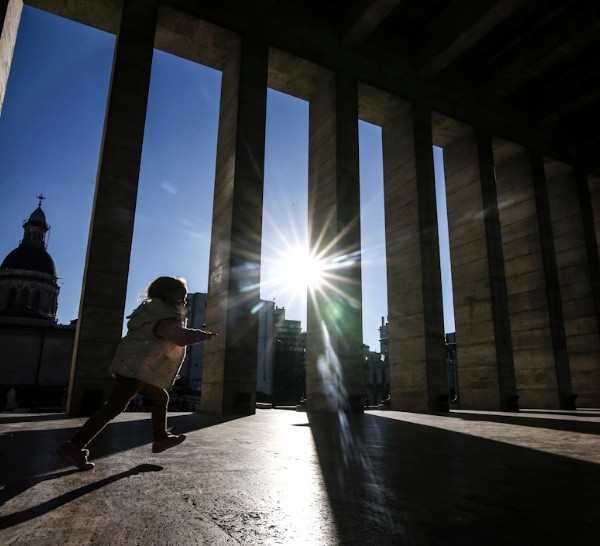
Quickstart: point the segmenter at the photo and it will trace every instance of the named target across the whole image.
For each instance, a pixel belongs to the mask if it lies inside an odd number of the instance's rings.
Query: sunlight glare
[[[321,284],[324,267],[322,262],[309,254],[308,250],[304,248],[291,248],[288,253],[281,258],[279,276],[282,282],[291,287],[312,290],[317,289]]]

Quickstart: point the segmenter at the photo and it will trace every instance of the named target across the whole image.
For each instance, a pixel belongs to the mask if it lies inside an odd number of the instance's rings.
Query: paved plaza
[[[517,413],[456,411],[443,415],[370,410],[363,415],[333,415],[260,408],[254,416],[228,418],[186,413],[168,414],[173,433],[187,433],[188,439],[180,446],[160,454],[152,454],[149,413],[123,413],[92,443],[91,456],[97,468],[85,473],[69,467],[54,451],[84,420],[67,418],[61,414],[0,413],[0,473],[1,477],[0,544],[7,545],[260,545],[370,546],[399,545],[597,545],[600,526],[600,409],[571,412],[522,411]]]

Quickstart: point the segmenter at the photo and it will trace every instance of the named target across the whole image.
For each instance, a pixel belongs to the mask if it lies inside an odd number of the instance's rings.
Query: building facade
[[[272,402],[273,391],[274,387],[274,365],[275,343],[275,304],[273,301],[261,300],[258,312],[259,316],[258,335],[257,366],[257,402],[264,402],[268,403]]]
[[[379,331],[379,352],[375,351],[371,351],[369,345],[364,345],[365,396],[365,406],[376,406],[382,403],[390,404],[390,388],[389,347],[388,324],[382,316]]]
[[[306,333],[302,331],[301,320],[286,319],[285,308],[275,307],[274,312],[275,321],[274,326],[273,382],[272,402],[274,406],[297,406],[305,398],[306,386]]]
[[[446,334],[446,363],[448,376],[449,398],[449,402],[452,404],[459,404],[458,366],[457,357],[456,334],[453,332]]]
[[[275,305],[274,301],[261,300],[257,313],[259,318],[259,329],[257,355],[257,402],[270,402],[273,394],[274,376],[274,367]],[[185,399],[190,406],[194,406],[201,400],[202,382],[205,344],[201,343],[187,348],[179,379],[173,388],[174,396]],[[206,310],[208,297],[207,293],[197,292],[188,294],[188,314],[187,325],[189,328],[206,329]]]
[[[18,308],[27,309],[33,312],[40,318],[45,318],[55,322],[58,303],[59,286],[54,262],[47,250],[46,235],[50,228],[46,221],[45,215],[41,207],[43,198],[40,194],[38,207],[33,211],[23,226],[24,233],[19,245],[6,256],[0,266],[0,308],[6,312],[14,311]]]
[[[59,291],[58,278],[53,260],[47,250],[46,235],[50,227],[41,206],[43,197],[39,196],[38,206],[23,224],[24,235],[17,248],[8,253],[0,265],[0,408],[4,408],[8,397],[13,399],[12,405],[18,408],[37,409],[51,408],[55,410],[64,408],[70,373],[76,323],[65,325],[58,324],[56,318]]]

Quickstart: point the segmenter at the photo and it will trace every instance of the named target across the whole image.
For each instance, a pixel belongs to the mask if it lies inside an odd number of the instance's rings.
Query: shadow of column
[[[475,426],[465,433],[446,430],[438,426],[414,424],[399,418],[388,418],[374,415],[316,414],[309,413],[308,417],[320,467],[340,544],[392,544],[412,546],[477,545],[590,544],[597,540],[597,523],[600,512],[600,465],[513,444],[506,441],[510,436],[506,430],[503,442],[477,436]],[[537,426],[542,429],[549,425],[543,418]]]

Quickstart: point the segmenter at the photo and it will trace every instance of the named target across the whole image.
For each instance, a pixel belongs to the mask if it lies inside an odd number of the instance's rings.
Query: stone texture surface
[[[80,312],[77,328],[67,407],[70,415],[84,415],[100,401],[108,397],[110,380],[107,375],[107,366],[121,337],[137,196],[140,167],[158,6],[158,1],[145,2],[131,0],[124,4],[119,38],[117,42],[102,142],[102,149],[97,177],[81,301]]]
[[[559,409],[563,400],[570,390],[570,384],[560,388],[557,385],[556,359],[553,343],[549,305],[546,293],[546,280],[538,215],[543,214],[536,202],[530,155],[526,149],[495,138],[496,177],[506,276],[516,377],[519,394],[519,403],[526,407]]]
[[[537,411],[516,413],[453,411],[446,415],[370,411],[363,415],[323,415],[281,410],[258,410],[254,416],[231,418],[179,413],[168,414],[174,432],[186,432],[189,438],[177,448],[155,455],[151,453],[149,413],[122,413],[90,446],[96,469],[86,473],[68,467],[54,451],[83,421],[58,414],[0,414],[0,542],[4,545],[112,544],[215,545],[473,545],[592,544],[597,538],[597,523],[600,516],[600,409],[568,412]]]
[[[360,260],[360,212],[357,83],[341,74],[330,74],[309,102],[309,133],[308,206],[309,245],[311,254],[324,264],[323,282],[307,299],[307,367],[306,386],[307,408],[319,411],[330,409],[334,410],[349,399],[361,400],[364,392],[362,332],[362,294]]]
[[[255,404],[258,325],[258,315],[252,311],[259,305],[259,293],[263,192],[268,49],[263,45],[243,39],[223,71],[217,153],[210,256],[209,283],[206,317],[207,328],[220,334],[214,343],[206,346],[202,381],[203,387],[202,410],[214,414],[251,413]]]
[[[23,7],[23,0],[4,0],[0,5],[0,111],[1,111],[8,81],[14,48],[16,43],[17,33]]]
[[[546,158],[544,164],[546,176],[558,275],[571,378],[572,389],[577,396],[577,404],[597,406],[600,402],[600,342],[598,316],[594,304],[594,286],[589,264],[589,258],[586,243],[581,201],[578,188],[577,173],[570,166]]]
[[[429,111],[399,105],[395,113],[383,123],[382,132],[387,270],[390,371],[390,382],[393,391],[392,402],[394,409],[414,411],[434,410],[440,394],[447,392],[447,377],[444,371],[443,317],[435,193],[435,186],[430,115]]]
[[[505,303],[504,279],[497,221],[497,202],[493,189],[491,158],[482,152],[481,140],[474,129],[454,120],[447,120],[445,133],[436,132],[436,142],[444,146],[444,165],[452,273],[454,310],[457,342],[457,357],[460,362],[459,394],[463,408],[504,409],[509,396],[515,394],[513,362],[506,322],[508,318]]]

